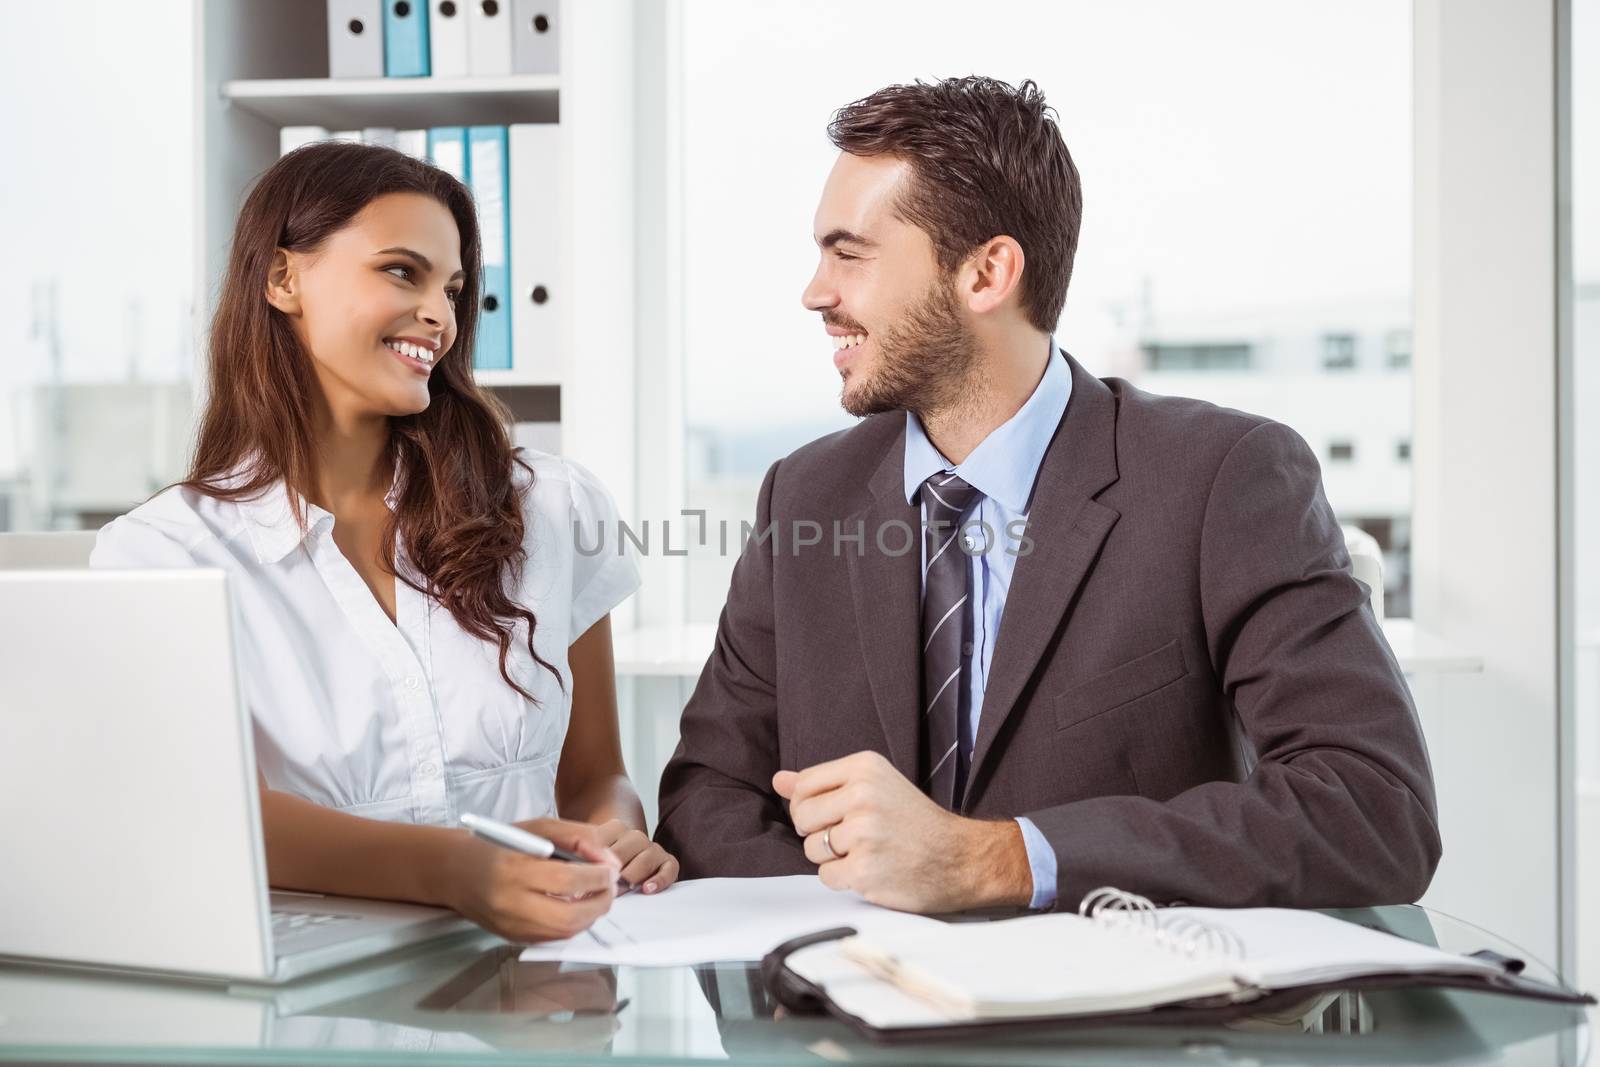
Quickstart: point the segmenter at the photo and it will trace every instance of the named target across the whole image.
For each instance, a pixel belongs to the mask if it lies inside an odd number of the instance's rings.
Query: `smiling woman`
[[[514,619],[526,622],[528,651],[549,671],[532,646],[533,616],[504,597],[498,572],[514,562],[522,544],[519,505],[508,475],[512,459],[499,405],[473,381],[469,361],[452,355],[473,350],[480,266],[479,236],[470,196],[458,180],[395,151],[363,145],[324,142],[285,155],[255,186],[241,214],[213,331],[210,378],[212,399],[201,424],[193,468],[185,484],[216,498],[238,500],[255,495],[280,478],[329,510],[332,503],[320,493],[319,437],[366,443],[350,458],[357,486],[368,472],[398,497],[392,523],[421,572],[455,586],[453,612],[464,629],[499,645],[500,674],[527,696],[506,670]],[[395,538],[371,531],[383,572],[395,576]],[[442,352],[436,366],[423,363],[394,344]],[[394,586],[364,570],[368,586]],[[303,520],[298,500],[290,500],[295,517]]]
[[[240,214],[211,335],[208,400],[189,477],[108,526],[97,538],[94,566],[201,566],[227,569],[240,615],[243,683],[254,719],[269,877],[276,887],[444,904],[510,939],[570,936],[608,909],[617,876],[652,893],[675,879],[677,862],[645,837],[642,807],[622,768],[608,614],[639,585],[633,561],[615,552],[579,555],[574,532],[593,545],[616,520],[611,496],[584,468],[556,456],[512,450],[501,405],[476,385],[471,368],[481,270],[478,225],[469,191],[448,173],[389,148],[325,141],[286,154],[257,181]],[[595,864],[565,864],[495,849],[451,825],[465,812],[524,824]]]
[[[268,302],[285,314],[312,358],[325,398],[338,386],[358,392],[375,388],[374,406],[391,415],[412,415],[428,408],[428,389],[415,387],[428,379],[437,355],[448,350],[456,335],[455,317],[466,282],[463,268],[435,270],[427,254],[399,245],[364,251],[401,233],[416,234],[431,247],[442,262],[457,263],[460,240],[455,221],[443,203],[422,194],[402,192],[382,195],[364,207],[350,224],[327,240],[315,253],[276,249],[269,278]],[[369,338],[395,322],[396,333],[382,336],[379,343],[398,356],[408,375],[405,396],[382,397],[383,387],[394,381],[391,375],[373,375],[369,366],[374,346]],[[315,302],[360,310],[353,316],[311,315],[298,285],[303,278]],[[327,336],[310,337],[308,323],[316,321]]]

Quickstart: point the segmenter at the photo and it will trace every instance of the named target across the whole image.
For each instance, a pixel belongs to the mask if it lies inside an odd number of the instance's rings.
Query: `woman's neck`
[[[375,498],[381,501],[391,486],[393,477],[389,421],[385,416],[342,417],[330,411],[323,420],[317,435],[318,461],[318,483],[308,495],[312,503],[336,515],[370,506]]]

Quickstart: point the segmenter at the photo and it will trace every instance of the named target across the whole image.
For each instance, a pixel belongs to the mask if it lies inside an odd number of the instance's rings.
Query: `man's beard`
[[[908,410],[918,414],[949,409],[957,405],[967,389],[976,360],[976,342],[960,318],[951,278],[942,276],[934,281],[923,298],[907,312],[903,320],[876,337],[879,358],[868,376],[853,388],[847,381],[841,395],[841,404],[850,414],[858,417],[898,410]]]

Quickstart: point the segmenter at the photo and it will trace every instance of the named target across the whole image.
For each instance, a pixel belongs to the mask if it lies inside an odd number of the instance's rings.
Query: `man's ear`
[[[1003,235],[991,239],[969,258],[965,273],[964,295],[970,310],[977,314],[985,314],[998,308],[1014,297],[1020,298],[1020,285],[1025,263],[1024,253],[1019,243],[1013,238]]]
[[[278,248],[274,252],[268,273],[265,296],[271,306],[288,315],[295,316],[301,312],[300,281],[296,259],[286,249]]]

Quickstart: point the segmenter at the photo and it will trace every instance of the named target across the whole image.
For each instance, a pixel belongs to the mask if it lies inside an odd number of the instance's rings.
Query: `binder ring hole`
[[[394,6],[394,12],[397,18],[407,18],[411,13],[411,8],[410,3],[405,0],[398,0]]]
[[[545,286],[539,285],[533,288],[530,295],[533,303],[539,305],[546,303],[548,299],[548,292]]]
[[[351,19],[348,24],[349,32],[353,35],[359,35],[363,33],[365,29],[363,21],[359,19]]]
[[[482,0],[481,7],[484,15],[491,17],[498,15],[499,11],[499,5],[497,0]]]
[[[442,0],[439,6],[439,12],[443,17],[450,18],[455,16],[457,11],[456,4],[451,0]]]
[[[483,303],[483,307],[486,312],[493,312],[497,310],[498,306],[498,298],[491,294],[485,296]]]
[[[547,16],[541,14],[536,16],[533,21],[533,26],[536,32],[542,34],[548,31],[549,27],[549,20]]]

